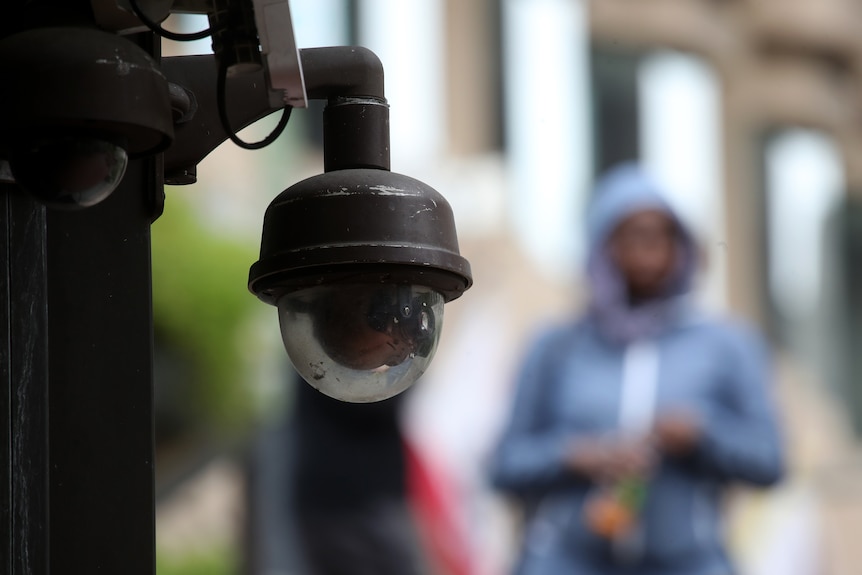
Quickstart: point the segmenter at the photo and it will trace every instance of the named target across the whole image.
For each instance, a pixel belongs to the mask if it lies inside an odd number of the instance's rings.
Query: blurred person
[[[691,291],[698,264],[698,251],[691,233],[663,197],[661,188],[641,167],[631,163],[615,167],[598,182],[588,213],[587,228],[589,247],[586,274],[591,296],[586,310],[571,322],[547,328],[532,343],[520,368],[512,410],[491,460],[491,484],[524,507],[523,543],[514,572],[523,575],[731,575],[737,573],[722,530],[724,492],[734,481],[758,486],[773,486],[784,474],[784,450],[771,392],[771,370],[766,343],[745,323],[706,312],[696,305]]]
[[[408,479],[408,454],[400,426],[400,411],[405,394],[375,403],[345,403],[320,393],[298,377],[292,413],[292,429],[294,436],[292,507],[300,551],[308,571],[302,575],[423,575],[427,573],[427,562],[411,507]]]

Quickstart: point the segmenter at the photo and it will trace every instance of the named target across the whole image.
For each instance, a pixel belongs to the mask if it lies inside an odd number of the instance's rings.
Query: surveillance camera
[[[10,168],[17,184],[40,201],[50,207],[63,208],[81,208],[95,205],[110,195],[120,182],[125,172],[128,161],[128,155],[124,147],[105,138],[60,135],[52,137],[46,136],[25,141],[10,153]]]
[[[452,210],[441,194],[416,179],[380,169],[357,168],[327,172],[290,186],[271,203],[265,215],[260,258],[250,269],[249,289],[265,302],[277,306],[284,344],[292,363],[309,384],[334,398],[352,402],[374,402],[394,396],[409,387],[424,373],[433,358],[442,329],[444,303],[459,297],[472,283],[469,264],[459,253]]]
[[[168,82],[153,58],[131,41],[112,33],[85,27],[46,27],[28,29],[0,39],[0,67],[3,71],[4,84],[17,89],[0,90],[0,158],[7,159],[16,183],[48,206],[67,208],[92,206],[107,197],[121,181],[129,159],[153,154],[165,149],[173,140],[173,123]]]

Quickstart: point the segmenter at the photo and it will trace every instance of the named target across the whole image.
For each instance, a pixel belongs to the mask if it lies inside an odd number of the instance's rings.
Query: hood
[[[625,341],[654,336],[679,321],[679,297],[690,292],[697,267],[696,247],[691,233],[666,198],[664,189],[657,179],[636,163],[626,163],[610,170],[597,182],[587,213],[586,225],[588,249],[586,277],[590,293],[590,313],[602,331],[612,339]],[[625,284],[610,256],[607,241],[615,229],[628,215],[645,210],[658,210],[667,214],[678,226],[679,257],[677,267],[671,277],[661,298],[634,307],[629,304]]]

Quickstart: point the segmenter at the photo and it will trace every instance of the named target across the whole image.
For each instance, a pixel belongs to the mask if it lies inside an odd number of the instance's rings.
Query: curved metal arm
[[[328,99],[334,97],[367,97],[385,100],[384,91],[384,73],[381,61],[371,50],[358,46],[339,46],[331,47],[301,49],[300,54],[307,97],[311,99]]]
[[[164,154],[165,182],[169,184],[188,184],[196,182],[194,166],[228,138],[219,120],[216,97],[217,65],[214,55],[168,57],[162,60],[161,69],[171,83],[181,87],[196,100],[197,110],[191,118],[175,125],[175,140]],[[385,108],[383,67],[378,57],[367,48],[351,46],[300,49],[300,54],[307,97],[311,99],[328,99],[331,105],[337,103],[343,112],[345,104],[357,99]],[[226,104],[231,126],[238,130],[266,116],[283,108],[282,93],[269,90],[265,71],[227,77]],[[356,166],[388,168],[389,155],[388,140],[388,109],[384,119],[374,123],[373,146],[377,150],[373,155],[365,153],[365,159],[350,162],[341,155],[334,165],[339,167]],[[369,122],[363,125],[339,132],[340,137],[348,134],[364,139]],[[342,143],[338,150],[346,149]]]
[[[195,167],[205,157],[228,138],[221,124],[218,112],[216,87],[218,70],[215,56],[211,55],[170,57],[162,60],[161,69],[171,84],[177,85],[187,92],[196,103],[196,110],[192,116],[175,124],[174,129],[174,141],[164,153],[165,184],[193,184]],[[267,87],[264,71],[229,77],[226,82],[226,97],[228,116],[232,125],[238,130],[280,109],[284,105],[278,100],[274,102]]]

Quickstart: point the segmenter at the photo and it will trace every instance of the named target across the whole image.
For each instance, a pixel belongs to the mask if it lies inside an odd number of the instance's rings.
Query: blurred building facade
[[[726,272],[723,289],[727,306],[786,339],[782,334],[795,310],[780,310],[780,286],[769,287],[771,269],[787,265],[773,260],[785,258],[769,228],[784,225],[778,204],[800,202],[793,194],[825,194],[822,207],[809,202],[806,220],[821,218],[813,240],[822,243],[816,269],[799,265],[797,281],[804,284],[811,269],[821,276],[816,304],[834,307],[858,319],[858,293],[852,255],[856,243],[854,217],[862,183],[862,98],[860,93],[862,41],[856,31],[862,8],[851,0],[797,1],[747,0],[649,0],[633,3],[622,0],[600,0],[589,2],[539,2],[534,4],[579,4],[586,12],[590,65],[593,174],[618,161],[648,156],[643,135],[645,106],[642,100],[644,65],[651,55],[670,51],[694,57],[715,77],[719,147],[716,151],[722,228],[713,238],[721,241]],[[493,29],[500,24],[500,2],[446,2],[448,71],[452,106],[448,116],[451,154],[476,154],[502,148],[498,122],[511,123],[513,118],[499,113],[506,100],[518,100],[515,108],[527,113],[530,107],[566,105],[543,86],[523,86],[523,93],[499,92],[505,49],[488,50],[481,38],[497,38]],[[806,190],[773,190],[781,160],[781,146],[795,137],[809,142],[809,181]]]

